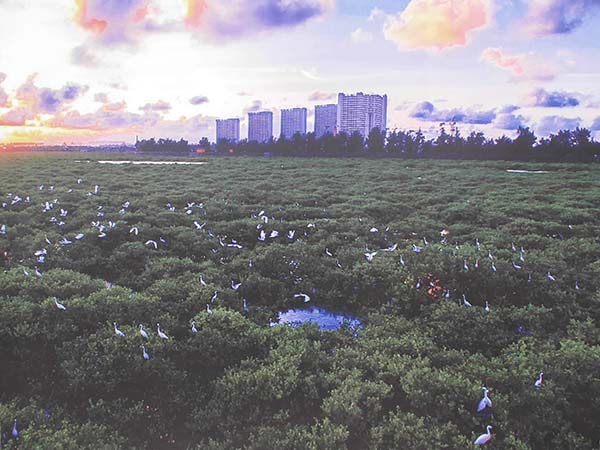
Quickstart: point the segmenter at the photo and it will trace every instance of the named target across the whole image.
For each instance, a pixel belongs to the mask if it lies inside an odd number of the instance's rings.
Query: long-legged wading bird
[[[480,447],[485,445],[490,441],[492,437],[491,432],[492,426],[488,425],[486,428],[486,433],[483,434],[478,437],[474,442],[475,446],[479,446]]]
[[[114,331],[117,336],[121,337],[125,337],[125,333],[119,329],[116,322],[113,322]]]

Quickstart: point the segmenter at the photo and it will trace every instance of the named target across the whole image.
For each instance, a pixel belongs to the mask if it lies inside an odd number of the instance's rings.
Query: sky
[[[281,108],[308,107],[310,131],[313,126],[315,104],[336,103],[337,92],[388,94],[388,129],[420,129],[433,134],[442,122],[456,122],[463,135],[479,129],[491,137],[514,136],[518,126],[529,126],[541,137],[565,128],[588,127],[600,140],[600,39],[600,0],[34,0],[0,0],[0,143],[19,142],[82,144],[133,143],[138,138],[166,137],[197,142],[204,136],[215,139],[215,118],[242,118],[242,137],[246,137],[248,111],[273,110],[277,135]]]

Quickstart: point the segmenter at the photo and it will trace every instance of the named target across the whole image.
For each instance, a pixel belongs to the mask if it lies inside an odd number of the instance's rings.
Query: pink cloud
[[[100,42],[104,44],[127,43],[134,42],[138,33],[143,30],[144,24],[149,13],[150,0],[76,0],[76,10],[75,21],[83,28],[95,35]]]
[[[150,112],[165,112],[163,113],[169,112],[172,108],[171,104],[165,101],[161,100],[157,101],[159,102],[152,103],[148,103],[140,108],[141,111]]]
[[[506,70],[512,73],[516,79],[525,80],[547,81],[555,78],[557,74],[557,70],[551,64],[532,54],[510,54],[498,48],[486,48],[482,54],[482,59],[489,63],[494,65],[499,68]]]
[[[187,27],[195,30],[202,35],[218,39],[226,39],[237,38],[249,34],[277,28],[292,27],[306,22],[314,18],[322,16],[332,10],[335,5],[335,0],[259,0],[245,1],[223,0],[187,0],[187,13],[184,21]]]
[[[456,46],[463,46],[467,44],[469,35],[473,30],[485,27],[491,19],[491,7],[488,0],[412,0],[400,14],[387,16],[384,28],[384,35],[386,39],[395,43],[401,50],[434,49],[440,50]]]
[[[524,23],[525,29],[531,34],[535,36],[545,36],[555,34],[565,34],[573,31],[582,25],[587,16],[600,8],[600,1],[596,0],[531,0],[527,2],[528,4],[528,13]]]

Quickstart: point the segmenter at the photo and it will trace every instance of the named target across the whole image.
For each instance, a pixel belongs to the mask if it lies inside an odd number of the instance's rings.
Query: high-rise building
[[[240,119],[236,118],[234,119],[216,120],[216,142],[218,143],[223,140],[227,140],[230,142],[238,142],[240,137]]]
[[[293,108],[291,109],[283,109],[281,112],[281,135],[289,139],[293,137],[297,133],[306,134],[307,128],[307,108]]]
[[[248,134],[248,141],[255,141],[261,143],[268,142],[273,136],[273,113],[269,111],[264,111],[260,112],[252,112],[248,114],[249,119]]]
[[[337,122],[339,131],[351,134],[357,131],[366,138],[372,129],[377,128],[383,131],[387,128],[387,95],[366,95],[362,93],[358,93],[355,95],[346,95],[341,92],[338,96]]]
[[[337,130],[337,104],[328,104],[326,105],[319,105],[315,106],[315,135],[317,139],[327,134],[336,134]]]

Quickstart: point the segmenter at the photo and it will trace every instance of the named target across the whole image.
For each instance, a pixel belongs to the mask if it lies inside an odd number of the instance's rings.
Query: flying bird
[[[240,287],[242,284],[241,282],[237,283],[235,283],[232,279],[231,284],[231,286],[233,290],[237,291]]]
[[[304,293],[299,293],[294,295],[294,298],[303,298],[304,302],[304,303],[308,303],[311,299],[312,298],[308,295]]]
[[[366,252],[368,253],[364,253],[365,256],[368,262],[372,262],[375,255],[376,257],[377,253],[378,252],[370,252],[372,253]]]
[[[196,230],[201,230],[206,226],[206,222],[201,224],[197,221],[194,221],[193,223],[196,228]]]

